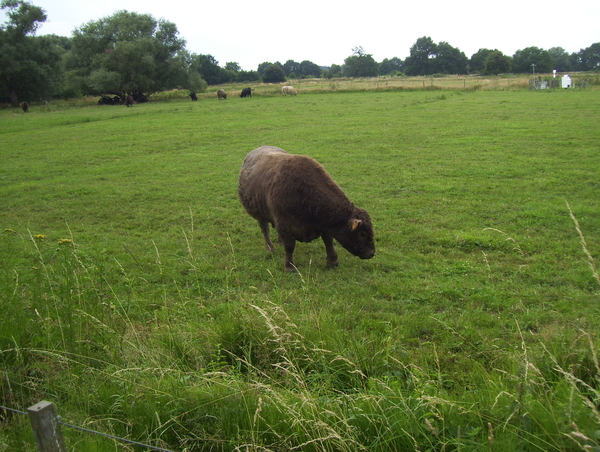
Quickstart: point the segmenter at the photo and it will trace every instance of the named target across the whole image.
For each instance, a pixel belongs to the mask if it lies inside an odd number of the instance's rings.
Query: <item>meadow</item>
[[[182,98],[132,106],[32,106],[29,113],[0,110],[0,405],[23,411],[40,400],[53,401],[64,422],[174,451],[600,451],[600,365],[598,360],[600,319],[600,90],[529,91],[525,89],[337,89],[328,82],[328,91],[307,90],[294,97],[277,95],[277,87],[258,88],[251,99],[239,99],[232,86],[229,99],[219,102],[211,91],[195,102]],[[375,228],[377,253],[372,260],[359,260],[337,245],[341,266],[327,271],[322,241],[296,246],[297,275],[283,272],[283,250],[267,254],[257,223],[244,212],[237,198],[237,176],[245,154],[262,144],[317,158],[356,205],[369,211]],[[35,441],[26,416],[0,409],[0,451],[36,451]],[[69,451],[146,450],[138,447],[63,426]]]

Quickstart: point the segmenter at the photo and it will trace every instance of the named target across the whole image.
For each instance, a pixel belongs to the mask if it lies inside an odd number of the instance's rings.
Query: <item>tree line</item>
[[[496,49],[481,49],[469,58],[461,51],[446,42],[435,43],[430,37],[420,37],[410,49],[410,54],[405,60],[395,57],[378,62],[361,47],[355,47],[342,65],[333,64],[328,67],[321,67],[310,61],[263,62],[255,70],[245,71],[236,62],[227,62],[222,68],[214,56],[189,53],[174,23],[162,19],[156,20],[152,16],[123,10],[105,18],[89,22],[74,30],[71,38],[53,35],[36,36],[35,32],[48,18],[43,9],[23,0],[2,0],[0,8],[7,11],[8,21],[0,26],[0,102],[10,102],[15,108],[20,100],[34,100],[58,97],[68,98],[90,95],[132,96],[137,99],[145,99],[156,92],[178,88],[204,93],[208,86],[234,82],[255,82],[278,83],[288,79],[312,77],[373,77],[381,75],[425,76],[439,74],[462,74],[539,73],[598,70],[600,66],[600,42],[572,54],[559,47],[546,50],[530,46],[509,57]]]

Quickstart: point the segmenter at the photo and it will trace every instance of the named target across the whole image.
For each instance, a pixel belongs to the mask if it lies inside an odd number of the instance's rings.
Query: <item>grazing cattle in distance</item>
[[[28,102],[24,101],[20,103],[20,106],[25,113],[27,113],[29,109],[29,105]]]
[[[375,255],[374,234],[370,217],[366,211],[355,206],[348,198],[320,164],[310,157],[290,154],[279,148],[271,146],[263,146],[252,151],[245,157],[239,177],[238,193],[241,204],[249,215],[257,220],[264,237],[266,249],[273,252],[274,246],[270,238],[270,224],[274,227],[278,234],[278,239],[285,249],[284,271],[297,271],[293,258],[296,241],[309,242],[321,236],[325,245],[327,267],[332,268],[338,265],[338,257],[333,245],[334,238],[347,250],[362,259],[370,259]]]
[[[124,99],[124,104],[128,107],[132,106],[134,102],[134,100],[132,96],[130,95],[126,95]]]
[[[240,96],[242,98],[248,97],[252,97],[252,89],[248,87],[249,88],[246,88],[242,89]]]
[[[217,95],[219,100],[228,98],[227,97],[227,93],[222,89],[220,89],[217,91]]]
[[[98,105],[119,105],[121,102],[121,98],[118,96],[112,97],[112,98],[108,96],[102,95],[100,99],[98,101]]]
[[[297,95],[297,91],[292,87],[294,86],[283,86],[282,89],[282,94],[285,95],[289,94],[294,96]]]
[[[198,98],[195,92],[192,91],[189,95],[189,97],[190,97],[192,101],[197,101],[198,99]]]

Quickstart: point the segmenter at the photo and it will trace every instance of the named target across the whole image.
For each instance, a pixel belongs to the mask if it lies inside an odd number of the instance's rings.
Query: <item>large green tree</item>
[[[379,74],[382,75],[394,74],[395,73],[400,73],[404,71],[404,63],[399,57],[394,57],[390,59],[384,59],[379,65]]]
[[[507,73],[511,71],[512,63],[512,59],[501,52],[497,50],[490,53],[487,57],[484,64],[483,73],[487,75],[497,75],[501,73]]]
[[[436,53],[434,60],[434,65],[433,65],[435,73],[448,74],[467,74],[468,59],[463,52],[446,42],[441,42],[437,44]]]
[[[553,68],[559,72],[567,72],[572,69],[571,65],[570,56],[565,50],[564,48],[560,47],[554,47],[547,50],[552,57],[554,62]]]
[[[589,47],[585,49],[583,53],[585,61],[585,70],[596,70],[596,71],[600,69],[600,42],[593,44]]]
[[[486,60],[491,53],[498,50],[493,50],[485,48],[480,48],[476,53],[472,55],[469,61],[469,73],[483,73]]]
[[[434,73],[433,60],[436,55],[437,46],[430,37],[421,37],[414,43],[410,50],[410,56],[406,58],[405,63],[406,69],[405,71],[407,75],[430,75]]]
[[[236,73],[241,71],[241,66],[236,62],[227,62],[225,65],[225,69]]]
[[[193,62],[192,67],[194,72],[199,73],[202,78],[210,85],[215,85],[223,83],[222,71],[223,71],[215,57],[211,55],[201,55],[192,55]]]
[[[589,48],[584,49],[580,49],[580,51],[572,54],[570,58],[570,61],[574,69],[580,71],[587,71],[596,70],[596,71],[600,69],[600,42],[592,44]]]
[[[193,76],[199,77],[210,85],[216,85],[233,82],[238,82],[255,81],[259,79],[258,74],[254,71],[242,71],[238,62],[227,62],[224,67],[220,67],[218,62],[214,56],[210,55],[200,55],[192,54],[191,57],[192,62],[190,68]]]
[[[294,77],[320,77],[322,72],[320,67],[316,64],[308,60],[305,60],[300,63],[293,60],[287,60],[282,67],[287,78],[288,77],[293,74]]]
[[[353,54],[345,59],[344,64],[344,75],[348,77],[375,77],[379,75],[379,66],[370,54],[365,53],[362,47],[360,46],[353,49]]]
[[[186,69],[183,71],[178,71],[174,74],[177,76],[171,79],[171,85],[182,88],[186,88],[194,92],[205,92],[208,85],[208,83],[203,79],[199,70],[200,66],[200,62],[198,60],[198,55],[190,53],[186,50],[178,52],[176,59],[180,60],[179,65]]]
[[[430,75],[438,73],[445,74],[467,74],[468,59],[464,53],[446,42],[434,43],[430,37],[420,37],[410,49],[410,55],[405,61],[407,75]]]
[[[316,64],[308,60],[305,60],[300,63],[300,75],[307,77],[320,77],[322,72],[320,67]]]
[[[84,93],[91,94],[111,93],[121,95],[127,94],[148,96],[158,91],[174,87],[186,77],[186,59],[178,57],[185,49],[185,41],[180,37],[175,24],[162,19],[157,21],[150,15],[121,10],[111,16],[87,23],[73,32],[72,49],[66,61],[71,83],[76,83]]]
[[[0,3],[1,9],[7,10],[8,22],[0,27],[0,96],[8,98],[13,107],[18,107],[19,100],[30,100],[48,97],[58,92],[62,73],[60,67],[61,55],[65,52],[53,35],[39,37],[33,36],[41,24],[46,21],[47,17],[44,10],[25,1],[15,0],[5,0]]]
[[[263,78],[266,69],[273,65],[279,66],[283,71],[284,69],[284,75],[285,73],[284,66],[278,61],[274,62],[276,63],[266,62],[260,63],[258,66],[257,71],[260,78]]]
[[[553,69],[553,59],[550,53],[547,51],[537,47],[529,47],[517,51],[513,56],[513,71],[516,73],[550,73]]]
[[[286,76],[290,76],[292,73],[298,76],[301,74],[301,64],[295,61],[290,59],[285,62],[283,66],[284,71]]]
[[[323,75],[324,77],[329,79],[334,78],[338,78],[342,77],[342,68],[341,66],[336,64],[332,64],[328,70],[324,71]]]

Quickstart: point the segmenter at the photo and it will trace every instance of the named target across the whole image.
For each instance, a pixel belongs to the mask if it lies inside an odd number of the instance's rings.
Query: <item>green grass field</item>
[[[600,450],[600,321],[600,90],[486,91],[479,90],[324,92],[285,97],[272,93],[241,100],[232,89],[226,102],[207,95],[196,102],[177,100],[124,107],[32,107],[30,113],[0,110],[0,310],[0,404],[21,411],[41,400],[53,401],[64,422],[175,451],[557,451]],[[319,160],[354,203],[370,212],[375,227],[377,254],[372,260],[359,260],[337,245],[341,266],[327,271],[322,241],[297,245],[295,256],[299,274],[284,273],[281,246],[272,258],[266,253],[258,224],[244,212],[237,199],[237,176],[245,154],[260,145],[272,145]],[[0,410],[0,451],[36,451],[35,441],[26,416]],[[145,450],[63,426],[69,451]]]

